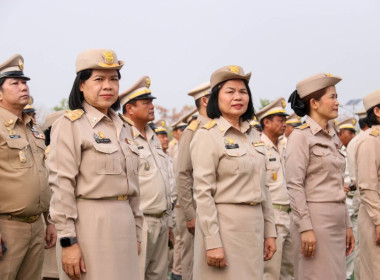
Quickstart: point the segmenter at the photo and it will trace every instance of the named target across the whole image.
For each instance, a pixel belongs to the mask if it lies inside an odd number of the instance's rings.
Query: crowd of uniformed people
[[[187,94],[194,98],[196,108],[170,125],[173,139],[169,141],[169,129],[164,120],[156,120],[153,101],[156,97],[150,90],[151,78],[144,76],[128,89],[119,90],[120,71],[124,64],[111,49],[91,49],[79,53],[76,60],[76,75],[68,100],[70,110],[55,112],[47,116],[42,126],[36,125],[36,113],[24,73],[24,58],[19,54],[14,55],[0,65],[0,279],[80,279],[182,280],[236,279],[311,280],[380,279],[380,89],[363,97],[364,111],[358,113],[359,132],[356,118],[338,119],[338,84],[342,78],[328,73],[319,73],[301,80],[286,99],[281,96],[257,112],[254,108],[249,83],[251,76],[241,66],[229,65],[215,70],[208,81],[197,86]],[[293,112],[289,115],[285,109],[288,102]]]

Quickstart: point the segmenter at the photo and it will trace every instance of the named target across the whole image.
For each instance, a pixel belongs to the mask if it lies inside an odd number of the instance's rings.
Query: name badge
[[[228,149],[234,149],[239,148],[239,146],[236,142],[236,144],[229,144],[225,145],[225,148]]]

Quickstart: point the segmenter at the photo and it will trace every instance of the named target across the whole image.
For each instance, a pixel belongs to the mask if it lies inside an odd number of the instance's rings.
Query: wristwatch
[[[68,237],[63,237],[61,238],[60,239],[60,243],[61,247],[65,248],[66,247],[72,246],[72,245],[77,243],[77,239],[75,236],[74,238]]]

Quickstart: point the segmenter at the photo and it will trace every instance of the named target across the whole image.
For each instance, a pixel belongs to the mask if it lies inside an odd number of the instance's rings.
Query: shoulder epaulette
[[[176,142],[174,139],[170,141],[169,145],[174,146],[175,146]]]
[[[134,122],[130,119],[122,114],[119,113],[119,117],[125,122],[132,126],[134,126]]]
[[[305,123],[301,125],[295,128],[297,129],[301,129],[302,130],[307,128],[311,126],[307,123]]]
[[[203,128],[206,128],[208,130],[215,126],[216,124],[214,120],[212,120],[210,121],[203,126]]]
[[[80,118],[81,118],[84,113],[85,112],[81,109],[77,109],[75,110],[67,110],[67,113],[66,111],[65,116],[71,120],[72,121],[74,121]]]
[[[198,128],[199,122],[195,120],[193,121],[192,121],[188,127],[189,130],[194,131]]]
[[[374,128],[374,130],[373,128],[369,134],[376,137],[380,134],[380,132],[378,128]]]

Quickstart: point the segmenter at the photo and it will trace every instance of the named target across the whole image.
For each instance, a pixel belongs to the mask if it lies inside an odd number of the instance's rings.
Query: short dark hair
[[[197,99],[196,101],[195,99],[195,105],[198,111],[199,111],[199,110],[201,106],[201,98],[204,97],[209,98],[210,96],[210,94],[206,94],[208,95],[202,96],[202,97]]]
[[[260,125],[262,129],[263,131],[265,127],[264,123],[264,120],[267,119],[272,121],[275,115],[273,114],[271,115],[270,115],[266,117],[261,119],[260,121]]]
[[[84,100],[83,92],[80,91],[80,83],[85,81],[89,79],[91,77],[93,69],[86,69],[77,73],[77,75],[74,81],[72,89],[70,93],[68,103],[69,107],[71,110],[80,109],[84,109],[82,104]],[[120,108],[120,100],[119,97],[115,103],[111,105],[111,107],[114,111],[118,111]],[[121,77],[119,70],[117,70],[119,80]]]
[[[361,130],[362,130],[366,127],[370,127],[370,125],[369,125],[367,117],[366,117],[359,119],[358,123]]]
[[[135,107],[136,105],[137,99],[134,99],[130,101],[123,105],[122,110],[123,114],[126,114],[127,110],[126,112],[126,108],[127,104],[130,104]]]
[[[212,119],[218,118],[222,115],[218,106],[218,98],[219,92],[220,90],[227,81],[223,82],[218,84],[212,89],[211,95],[208,102],[207,109],[207,113],[208,117]],[[247,81],[246,80],[242,80],[244,83],[247,89],[249,97],[248,106],[246,112],[241,116],[241,120],[244,121],[251,120],[254,118],[255,114],[252,98],[251,92]]]
[[[376,105],[367,110],[367,119],[368,123],[367,121],[369,127],[371,127],[371,126],[380,124],[374,112],[375,107],[380,108],[380,104]]]
[[[8,77],[3,77],[1,78],[0,79],[0,91],[4,90],[3,89],[2,87],[4,83],[7,78]]]

